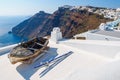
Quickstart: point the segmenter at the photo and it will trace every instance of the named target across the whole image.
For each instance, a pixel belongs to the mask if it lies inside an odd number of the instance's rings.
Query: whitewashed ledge
[[[0,48],[0,55],[2,55],[4,53],[9,51],[13,48],[19,44],[14,44],[12,45],[11,45],[3,47]]]

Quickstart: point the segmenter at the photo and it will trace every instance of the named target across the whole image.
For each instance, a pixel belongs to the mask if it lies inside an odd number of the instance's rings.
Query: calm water
[[[21,38],[16,36],[12,34],[8,34],[8,31],[11,31],[12,27],[16,26],[18,24],[24,20],[29,18],[31,16],[19,16],[15,17],[17,16],[6,17],[0,16],[0,47],[1,47],[12,44],[17,43],[21,41]]]

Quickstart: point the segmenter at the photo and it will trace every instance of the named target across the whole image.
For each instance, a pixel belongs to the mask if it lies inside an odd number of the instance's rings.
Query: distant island
[[[11,34],[12,32],[13,31],[8,31],[8,34]]]
[[[111,9],[99,7],[87,6],[72,6],[67,5],[60,7],[52,14],[47,13],[43,11],[41,11],[37,13],[30,18],[22,22],[16,26],[12,28],[12,33],[16,35],[21,37],[32,38],[36,36],[42,36],[40,37],[46,36],[52,34],[50,33],[54,27],[60,27],[63,34],[63,37],[67,38],[71,38],[72,37],[76,34],[78,34],[86,31],[91,30],[98,28],[98,26],[102,23],[104,23],[110,21],[114,21],[112,20],[116,17],[109,17],[105,11],[110,11],[108,10],[115,11],[115,9]]]

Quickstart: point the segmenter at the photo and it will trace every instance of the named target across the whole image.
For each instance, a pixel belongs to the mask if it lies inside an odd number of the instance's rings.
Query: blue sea
[[[18,43],[22,40],[20,37],[16,36],[13,34],[12,33],[10,34],[7,32],[11,31],[12,28],[17,25],[21,22],[29,18],[31,16],[0,16],[0,47],[1,47],[13,44]]]

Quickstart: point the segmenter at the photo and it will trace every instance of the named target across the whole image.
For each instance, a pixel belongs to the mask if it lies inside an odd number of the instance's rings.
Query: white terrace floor
[[[6,56],[10,53],[1,54],[0,57],[0,80],[120,80],[120,42],[100,41],[92,41],[88,40],[84,41],[76,40],[66,40],[59,42],[59,44],[55,44],[52,42],[49,43],[50,48],[47,54],[32,64],[31,65],[27,65],[19,63],[12,65],[9,61],[8,57]],[[34,66],[38,65],[41,61],[46,61],[53,57],[69,52],[69,51],[73,51],[73,54],[72,54],[68,57],[59,63],[55,65],[52,65],[48,68],[42,68],[34,69]]]

